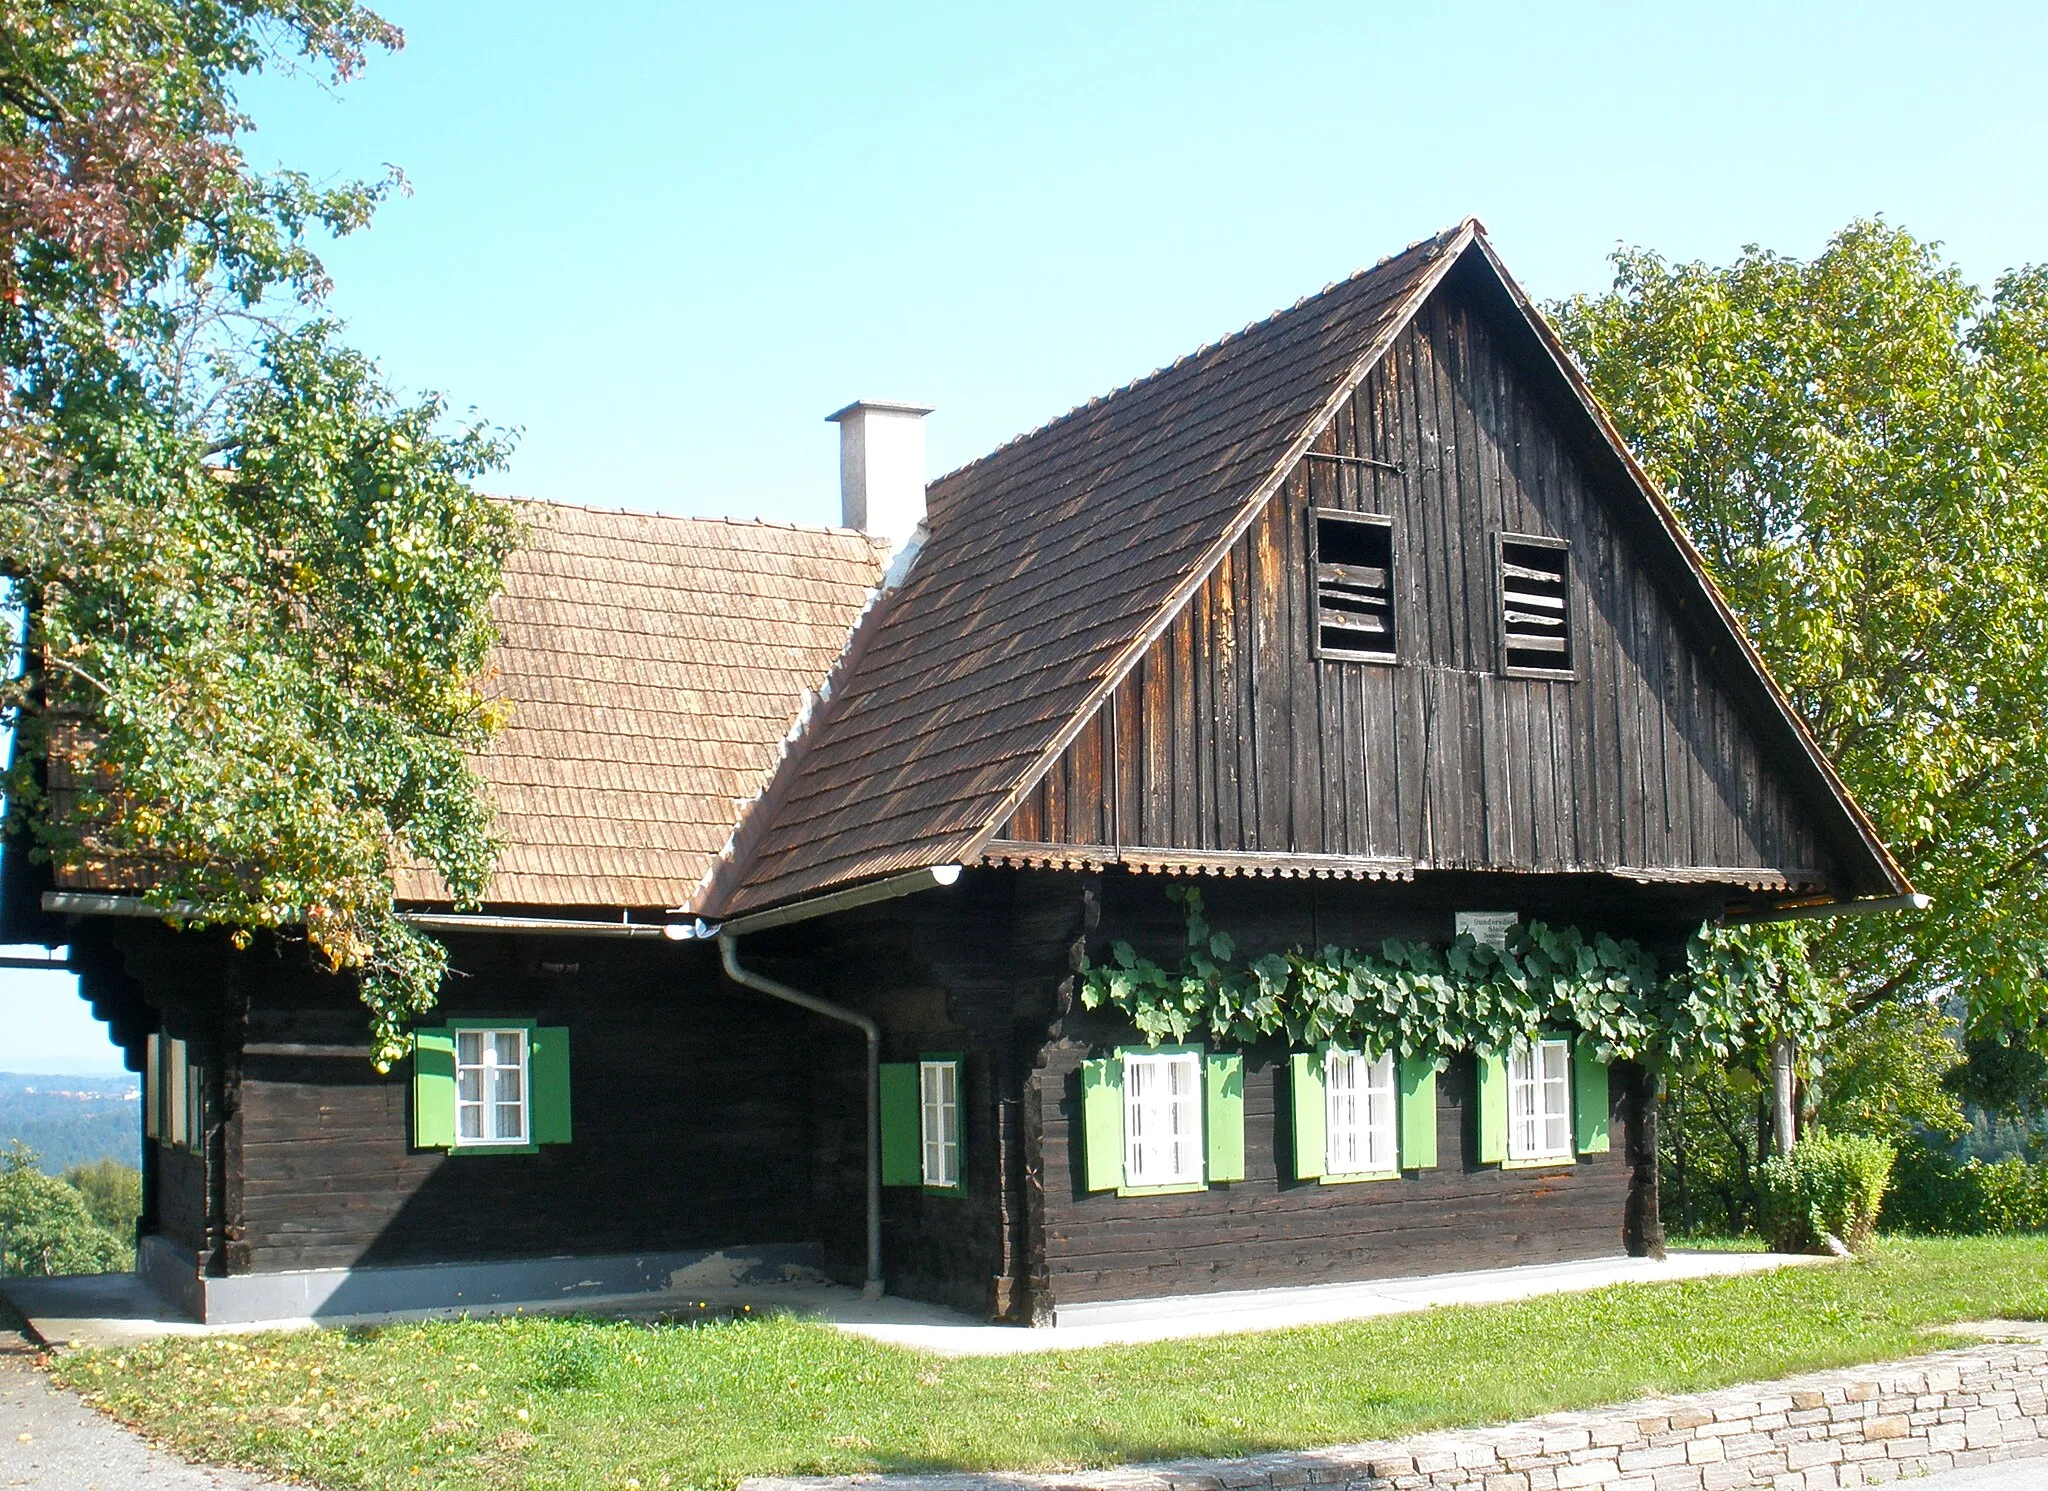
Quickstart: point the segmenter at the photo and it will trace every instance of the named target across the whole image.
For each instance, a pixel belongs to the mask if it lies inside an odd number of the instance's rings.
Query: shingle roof
[[[1065,416],[932,484],[928,494],[930,538],[901,588],[866,620],[828,707],[816,718],[742,835],[736,882],[709,886],[705,908],[725,913],[814,893],[836,884],[963,858],[995,826],[1129,660],[1169,618],[1349,388],[1477,231],[1470,222],[1431,238],[1271,318]]]
[[[742,804],[765,784],[809,691],[827,675],[880,576],[881,556],[873,541],[857,532],[716,519],[690,519],[522,502],[529,540],[507,563],[504,590],[493,608],[501,633],[493,691],[512,703],[509,722],[480,767],[492,791],[503,851],[487,898],[493,905],[667,907],[687,902],[726,840]],[[444,894],[432,877],[413,871],[400,876],[401,899],[434,900]]]

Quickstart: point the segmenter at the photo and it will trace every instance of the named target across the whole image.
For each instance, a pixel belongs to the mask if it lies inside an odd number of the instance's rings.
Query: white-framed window
[[[188,1042],[152,1032],[147,1039],[143,1088],[146,1136],[161,1143],[198,1152],[204,1148],[206,1126],[204,1102],[205,1078],[203,1065],[191,1059]]]
[[[1202,1183],[1204,1176],[1201,1076],[1201,1059],[1199,1053],[1126,1053],[1123,1058],[1125,1184],[1138,1187]]]
[[[1325,1118],[1324,1174],[1335,1176],[1351,1174],[1389,1174],[1398,1170],[1395,1063],[1390,1053],[1371,1061],[1362,1053],[1332,1047],[1326,1051],[1324,1066]]]
[[[455,1032],[456,1062],[456,1147],[528,1143],[528,1032],[521,1028],[505,1029],[460,1029]]]
[[[931,1188],[956,1189],[961,1185],[960,1122],[960,1061],[950,1058],[919,1060],[919,1076],[922,1183]]]
[[[1571,1157],[1573,1152],[1570,1076],[1570,1041],[1561,1038],[1517,1043],[1508,1058],[1508,1159],[1525,1160]]]

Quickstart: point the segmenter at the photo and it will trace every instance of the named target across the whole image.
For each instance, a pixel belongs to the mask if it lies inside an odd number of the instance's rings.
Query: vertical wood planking
[[[1303,461],[1112,697],[1114,740],[1104,710],[1019,805],[1004,835],[1039,841],[1405,857],[1426,865],[1541,869],[1737,865],[1816,870],[1817,841],[1674,609],[1629,545],[1602,495],[1486,318],[1450,297],[1432,303],[1342,404],[1314,449],[1397,464],[1399,473],[1332,461]],[[1397,666],[1315,659],[1316,594],[1311,565],[1312,511],[1319,507],[1384,515],[1395,523]],[[1572,546],[1573,680],[1508,679],[1498,674],[1494,535],[1505,530],[1557,536]]]

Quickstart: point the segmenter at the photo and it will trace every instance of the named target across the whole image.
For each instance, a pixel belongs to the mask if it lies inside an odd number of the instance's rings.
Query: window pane
[[[466,1030],[455,1033],[456,1077],[456,1134],[458,1142],[487,1143],[522,1143],[527,1136],[526,1041],[525,1031]]]
[[[1326,1124],[1325,1169],[1334,1174],[1353,1173],[1360,1168],[1358,1125],[1357,1061],[1352,1053],[1332,1049],[1325,1057]]]
[[[1168,1184],[1201,1179],[1201,1126],[1198,1058],[1190,1056],[1132,1055],[1124,1058],[1127,1180],[1136,1185]]]
[[[1366,1169],[1375,1172],[1390,1172],[1396,1168],[1393,1057],[1388,1053],[1364,1069],[1367,1080],[1364,1120],[1366,1143],[1362,1160]]]

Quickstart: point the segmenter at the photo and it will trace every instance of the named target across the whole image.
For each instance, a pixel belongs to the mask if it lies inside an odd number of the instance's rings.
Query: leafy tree
[[[37,1166],[35,1154],[17,1141],[12,1145],[0,1175],[0,1274],[58,1275],[125,1271],[133,1266],[133,1248],[93,1219],[84,1196],[63,1180],[43,1174]]]
[[[299,172],[255,173],[244,159],[236,82],[280,62],[343,82],[401,34],[354,0],[0,0],[0,348],[8,375],[0,410],[0,567],[25,603],[27,667],[2,700],[20,731],[9,804],[44,852],[63,864],[112,869],[181,921],[299,932],[331,967],[359,972],[382,1065],[402,1054],[407,1021],[434,1001],[446,955],[393,915],[393,868],[424,862],[459,905],[480,897],[493,855],[486,798],[465,764],[498,723],[480,685],[492,636],[487,609],[517,530],[507,510],[473,493],[469,480],[503,461],[505,438],[478,424],[447,431],[439,400],[400,401],[318,312],[328,285],[313,239],[358,228],[400,179],[318,188]]]
[[[1956,1022],[1941,1006],[1920,1000],[1877,1004],[1829,1034],[1819,1077],[1810,1090],[1814,1119],[1828,1130],[1883,1139],[1899,1150],[1925,1139],[1947,1141],[1962,1135],[1970,1126],[1947,1080],[1962,1059],[1955,1040]]]
[[[92,1219],[117,1237],[131,1236],[142,1209],[142,1180],[140,1171],[135,1166],[105,1157],[88,1163],[74,1166],[64,1172],[62,1179],[80,1194]]]
[[[1964,1061],[1945,1076],[1945,1085],[1960,1099],[1996,1119],[2024,1121],[2038,1114],[2048,1114],[2048,1060],[2029,1045],[1978,1038],[1965,1042]]]
[[[1807,943],[1815,969],[1855,1012],[1893,1001],[1959,996],[1971,1036],[2048,1040],[2048,549],[2048,268],[2011,271],[1987,298],[1926,244],[1879,220],[1844,228],[1810,263],[1750,248],[1726,268],[1671,263],[1640,248],[1618,252],[1613,290],[1554,307],[1560,329],[1628,443],[1667,492],[1713,573],[1798,711],[1933,906],[1928,912],[1818,923]]]

